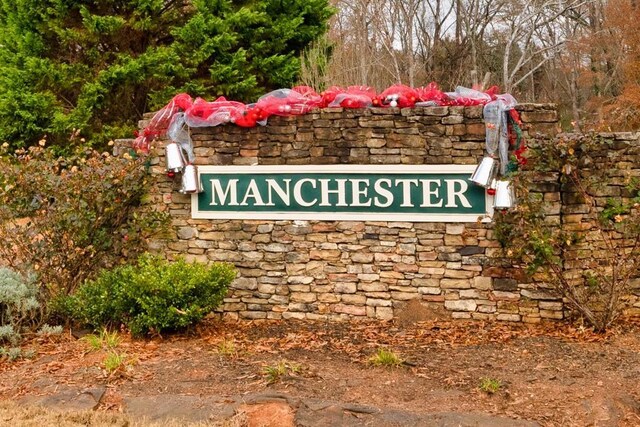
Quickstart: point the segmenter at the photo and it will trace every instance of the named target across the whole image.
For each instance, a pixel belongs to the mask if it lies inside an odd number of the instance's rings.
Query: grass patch
[[[500,380],[494,378],[484,377],[486,378],[481,378],[479,387],[481,391],[491,395],[496,393],[502,388],[502,384]]]
[[[80,338],[87,343],[92,351],[103,351],[106,353],[102,361],[102,367],[110,378],[117,374],[126,374],[127,369],[132,365],[132,361],[127,359],[127,355],[123,352],[118,351],[118,348],[122,342],[122,338],[116,331],[112,332],[104,329],[98,334],[90,334]]]
[[[396,367],[402,365],[403,361],[397,354],[389,350],[380,347],[374,355],[370,357],[368,361],[371,365],[375,366]]]
[[[238,352],[234,341],[225,339],[219,343],[217,349],[218,353],[221,355],[228,357],[236,357]]]
[[[279,361],[277,364],[264,367],[263,372],[268,384],[272,384],[281,381],[285,377],[290,376],[294,376],[299,373],[301,369],[300,365],[294,363],[283,361]]]
[[[110,375],[116,372],[124,369],[126,360],[126,356],[113,350],[108,352],[103,361],[103,367]]]
[[[102,342],[99,336],[93,334],[89,334],[82,337],[81,340],[86,342],[92,351],[97,351],[102,349]]]
[[[55,426],[62,427],[81,427],[85,426],[98,427],[225,427],[242,427],[247,425],[246,415],[240,413],[227,420],[219,421],[187,422],[177,419],[168,419],[160,421],[151,421],[143,419],[134,419],[124,414],[111,412],[91,411],[68,412],[57,409],[34,406],[19,405],[8,401],[2,401],[0,405],[0,425],[27,427]]]
[[[90,334],[80,338],[88,344],[92,351],[96,351],[104,349],[107,350],[113,350],[117,348],[121,343],[122,339],[116,331],[110,332],[105,329],[103,329],[98,335],[94,334]]]

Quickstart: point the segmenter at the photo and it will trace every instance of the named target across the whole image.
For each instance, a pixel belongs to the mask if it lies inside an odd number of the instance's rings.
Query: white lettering
[[[367,195],[368,191],[369,184],[367,179],[351,179],[350,181],[352,185],[352,202],[351,206],[360,207],[364,207],[371,206],[371,199],[365,202],[360,198]],[[364,183],[364,187],[360,186]]]
[[[444,201],[440,199],[438,203],[432,203],[432,196],[436,197],[436,201],[439,197],[439,193],[441,181],[436,179],[421,179],[420,182],[422,183],[423,195],[423,201],[420,207],[442,207]],[[432,188],[431,184],[436,184],[436,188]]]
[[[311,184],[311,187],[315,189],[316,187],[316,182],[312,179],[306,178],[297,182],[294,186],[294,198],[296,202],[300,205],[304,207],[311,207],[317,203],[317,198],[311,201],[307,201],[303,199],[302,194],[302,185],[306,183]]]
[[[468,208],[472,207],[468,200],[464,195],[468,188],[468,183],[464,180],[460,180],[446,180],[447,188],[447,203],[444,207],[452,207],[454,208],[458,207],[455,202],[455,199],[458,198],[463,207]],[[459,190],[455,189],[457,183],[459,186]]]
[[[411,203],[411,184],[418,186],[418,181],[415,179],[396,179],[395,183],[396,185],[400,184],[402,187],[403,201],[400,207],[411,207],[415,206]]]
[[[339,197],[336,206],[348,206],[346,202],[346,189],[345,184],[347,180],[345,179],[334,179],[337,184],[337,189],[331,190],[329,188],[329,183],[332,179],[319,179],[321,191],[321,202],[318,206],[331,206],[329,199],[329,194],[335,194]]]
[[[290,206],[290,185],[291,179],[283,179],[286,189],[281,188],[275,179],[266,179],[265,181],[268,186],[268,201],[267,206],[275,206],[275,203],[273,201],[273,191],[274,189],[280,199],[284,202],[286,206]]]
[[[385,208],[391,206],[393,202],[393,193],[389,190],[392,183],[390,179],[380,179],[375,182],[374,187],[375,192],[380,196],[386,200],[383,204],[378,196],[374,198],[374,202],[375,206]],[[386,189],[382,187],[383,182],[387,185]]]
[[[216,200],[216,195],[220,201],[221,206],[226,204],[227,195],[230,199],[228,205],[233,206],[238,206],[237,193],[237,187],[238,179],[230,179],[224,192],[218,179],[211,179],[212,189],[212,200],[210,205],[215,206],[217,205]]]
[[[240,205],[243,206],[247,206],[248,204],[247,200],[250,198],[254,199],[254,206],[263,206],[265,205],[262,198],[257,185],[254,179],[252,179],[248,187],[244,197]]]

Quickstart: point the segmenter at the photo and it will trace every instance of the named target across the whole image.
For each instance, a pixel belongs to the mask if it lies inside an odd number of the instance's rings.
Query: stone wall
[[[596,216],[607,206],[611,198],[628,202],[634,195],[627,189],[631,179],[640,179],[640,132],[600,133],[599,135],[606,142],[588,153],[589,161],[581,167],[579,172],[584,182],[589,183],[589,177],[596,176],[604,178],[600,184],[593,187],[589,193],[593,200],[593,204],[586,204],[577,188],[570,183],[565,183],[560,189],[561,197],[561,221],[564,231],[575,234],[580,238],[564,252],[564,268],[566,279],[575,286],[584,283],[583,270],[589,263],[599,263],[604,266],[611,266],[615,255],[610,249],[610,244],[630,249],[636,242],[630,241],[624,242],[622,233],[603,233],[613,240],[608,243],[592,224],[597,220]],[[623,297],[627,303],[626,315],[640,315],[640,270],[631,277],[630,284],[631,292]],[[598,174],[593,173],[593,169],[600,169]]]
[[[178,194],[179,183],[168,178],[164,172],[163,141],[157,141],[153,150],[152,170],[155,182],[152,199],[158,208],[171,214],[174,237],[166,241],[154,241],[152,247],[170,257],[181,255],[200,261],[229,261],[238,268],[239,274],[224,304],[225,316],[258,319],[262,318],[339,319],[351,317],[389,319],[400,314],[411,300],[412,307],[455,318],[537,322],[544,318],[563,318],[563,305],[507,270],[486,265],[486,259],[498,254],[498,243],[492,239],[491,223],[431,223],[348,221],[267,221],[190,219],[190,196]],[[407,164],[477,164],[483,155],[485,131],[481,107],[434,107],[409,109],[327,109],[296,117],[270,117],[268,126],[246,129],[232,125],[191,129],[198,164],[220,165]],[[534,131],[551,137],[558,132],[556,109],[552,105],[525,104],[517,106],[525,126],[525,136]],[[556,177],[537,184],[549,204],[548,215],[561,215],[561,198]]]

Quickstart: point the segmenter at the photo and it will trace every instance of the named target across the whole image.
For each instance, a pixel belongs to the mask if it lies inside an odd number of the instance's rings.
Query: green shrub
[[[95,327],[116,327],[122,324],[126,325],[134,335],[178,330],[194,324],[220,305],[226,293],[227,288],[236,275],[232,265],[217,263],[209,266],[197,263],[187,263],[183,258],[171,263],[158,257],[146,255],[141,257],[136,265],[123,266],[102,272],[97,278],[83,284],[69,300],[69,306],[73,317],[82,323]]]
[[[39,314],[40,305],[37,298],[38,294],[38,289],[33,275],[24,276],[14,270],[7,268],[0,268],[0,344],[5,343],[9,343],[15,345],[19,343],[22,329],[30,325],[36,321]]]

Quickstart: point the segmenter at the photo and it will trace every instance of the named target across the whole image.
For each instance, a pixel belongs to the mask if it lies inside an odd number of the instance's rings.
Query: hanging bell
[[[385,98],[385,104],[387,104],[391,107],[395,108],[398,104],[399,96],[398,94],[390,94],[392,95],[387,95]]]
[[[189,164],[184,167],[182,178],[182,184],[181,189],[178,191],[183,194],[190,194],[199,193],[203,191],[199,180],[197,168],[195,165]]]
[[[495,180],[494,183],[495,188],[494,205],[494,209],[507,209],[512,208],[515,204],[515,196],[513,188],[510,181],[504,180]]]
[[[470,179],[470,181],[476,184],[485,188],[489,188],[497,173],[498,169],[498,163],[496,159],[489,156],[485,156],[482,160],[480,164],[477,166]]]
[[[172,173],[178,173],[182,171],[184,167],[184,162],[180,147],[174,142],[170,142],[165,148],[166,160],[166,168],[167,172]]]

